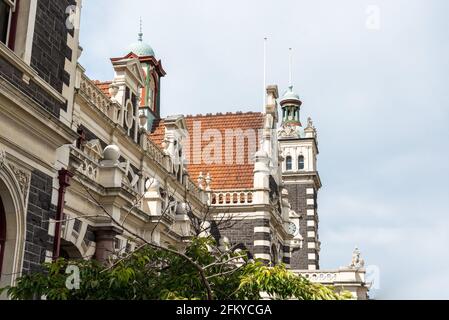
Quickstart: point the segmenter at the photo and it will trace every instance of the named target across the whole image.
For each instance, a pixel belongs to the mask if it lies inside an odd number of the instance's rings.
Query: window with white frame
[[[16,10],[17,0],[0,0],[0,41],[7,45],[9,44],[12,36],[13,16]]]

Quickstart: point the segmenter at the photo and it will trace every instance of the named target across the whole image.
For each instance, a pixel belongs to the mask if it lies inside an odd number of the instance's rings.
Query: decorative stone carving
[[[281,138],[300,138],[299,133],[296,127],[295,126],[287,125],[284,124],[280,129],[278,133],[278,136]]]
[[[365,264],[364,259],[361,258],[361,254],[360,250],[356,247],[353,252],[352,256],[352,260],[350,266],[349,264],[349,268],[354,269],[358,269],[363,268]]]
[[[118,164],[118,161],[120,157],[120,150],[118,146],[114,145],[108,145],[103,151],[103,155],[104,161],[107,161],[113,164]]]
[[[206,191],[211,191],[211,185],[212,179],[209,173],[208,173],[205,179],[206,185]]]
[[[110,83],[112,84],[109,87],[109,94],[111,95],[111,99],[112,101],[116,101],[116,97],[119,91],[119,86],[114,83]]]
[[[94,139],[89,141],[84,145],[84,153],[92,159],[98,162],[102,157],[103,151],[99,140],[98,139]]]
[[[19,184],[20,190],[23,196],[26,197],[28,191],[30,180],[30,175],[12,164],[9,165],[9,166],[13,172]]]
[[[203,190],[204,189],[204,185],[203,185],[205,178],[206,177],[204,177],[202,172],[201,171],[198,177],[198,187]]]
[[[310,128],[314,128],[312,119],[310,118],[312,117],[308,117],[307,122],[308,120],[308,126],[306,127]]]
[[[6,163],[6,152],[4,150],[0,150],[0,170]]]
[[[304,131],[306,138],[317,138],[317,132],[315,127],[314,127],[312,119],[309,116],[308,120],[308,124]]]

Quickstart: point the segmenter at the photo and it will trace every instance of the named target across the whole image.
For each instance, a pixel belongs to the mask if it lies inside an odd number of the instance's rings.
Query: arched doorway
[[[25,241],[25,219],[26,217],[22,192],[13,172],[7,166],[3,166],[0,170],[0,235],[1,249],[0,255],[1,265],[0,287],[4,287],[10,285],[14,285],[17,278],[21,275],[23,264],[23,260]],[[3,294],[0,299],[7,297]]]

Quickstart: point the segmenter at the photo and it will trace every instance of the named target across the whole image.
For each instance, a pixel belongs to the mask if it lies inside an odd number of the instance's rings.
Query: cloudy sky
[[[441,298],[449,299],[449,152],[448,148],[449,126],[449,23],[447,19],[449,4],[448,0],[339,0],[221,0],[150,0],[84,0],[82,15],[81,41],[84,51],[81,61],[91,79],[110,80],[113,75],[109,58],[123,55],[130,43],[136,41],[141,15],[144,23],[144,41],[149,42],[168,73],[162,84],[162,115],[236,111],[262,111],[263,37],[268,36],[268,80],[284,91],[288,81],[288,47],[294,48],[293,82],[303,101],[302,118],[312,117],[319,131],[319,169],[323,184],[319,199],[320,237],[322,242],[321,267],[325,270],[349,264],[354,246],[359,246],[368,265],[376,265],[380,270],[380,289],[376,291],[376,297],[384,299]]]

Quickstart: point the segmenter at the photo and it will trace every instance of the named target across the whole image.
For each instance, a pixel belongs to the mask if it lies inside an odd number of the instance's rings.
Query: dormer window
[[[298,158],[298,170],[304,170],[305,166],[304,161],[304,156],[300,155]]]
[[[14,14],[16,10],[16,0],[1,0],[0,3],[0,41],[7,45],[11,48],[13,43],[14,33]]]
[[[292,169],[292,158],[291,156],[287,156],[286,159],[286,169],[287,171],[291,171]]]

